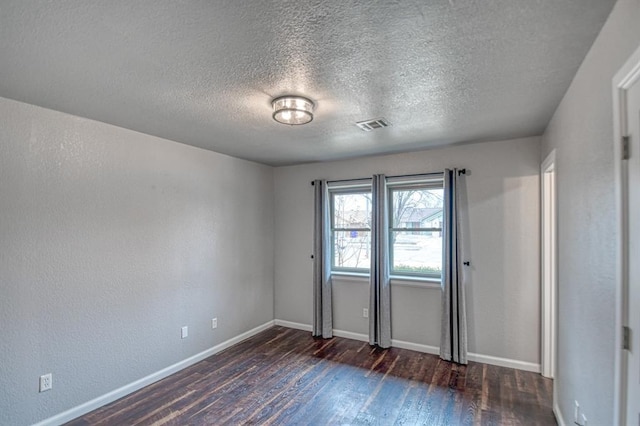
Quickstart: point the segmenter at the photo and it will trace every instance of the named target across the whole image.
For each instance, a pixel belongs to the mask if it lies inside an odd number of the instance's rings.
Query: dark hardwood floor
[[[386,350],[370,347],[367,343],[341,338],[327,340],[315,339],[307,332],[280,327],[274,327],[154,384],[68,423],[73,426],[88,425],[556,425],[552,410],[552,382],[538,374],[472,362],[465,367],[441,361],[437,356],[396,348]]]

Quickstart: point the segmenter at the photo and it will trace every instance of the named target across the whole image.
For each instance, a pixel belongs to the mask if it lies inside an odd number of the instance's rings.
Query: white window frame
[[[442,226],[437,228],[431,227],[420,227],[416,228],[410,227],[394,227],[393,220],[394,209],[393,200],[393,192],[398,191],[414,189],[443,189],[444,185],[443,177],[433,178],[434,177],[416,176],[409,179],[405,177],[396,178],[390,177],[387,182],[388,198],[388,218],[389,228],[388,232],[389,244],[389,268],[391,277],[397,281],[409,282],[425,282],[440,283],[442,274],[434,274],[400,271],[393,270],[394,262],[393,233],[406,231],[417,232],[442,232]]]
[[[363,232],[367,232],[371,233],[371,227],[365,228],[335,228],[335,195],[348,194],[371,194],[371,179],[363,179],[365,180],[349,181],[328,184],[330,214],[329,215],[331,239],[331,269],[332,275],[348,275],[368,277],[370,270],[370,265],[365,268],[358,268],[340,267],[335,265],[335,245],[336,232],[347,232],[352,231]]]
[[[334,228],[334,193],[371,193],[371,179],[354,179],[356,180],[328,182],[329,204],[329,223],[331,235],[331,275],[343,281],[358,283],[367,283],[370,275],[370,266],[366,268],[341,268],[335,266],[335,231],[352,229]],[[442,173],[398,177],[387,177],[387,189],[389,193],[389,208],[392,209],[391,190],[411,185],[424,187],[443,188],[444,182]],[[440,288],[441,282],[441,276],[422,274],[396,273],[392,272],[390,278],[391,284],[394,285],[423,288]],[[392,251],[390,246],[389,260],[391,273],[393,264]],[[391,229],[387,229],[388,235],[391,242]],[[391,209],[388,213],[390,220],[392,217]],[[422,228],[412,228],[412,230],[422,230]],[[365,229],[361,229],[371,232],[371,228]],[[388,223],[391,227],[391,219]]]

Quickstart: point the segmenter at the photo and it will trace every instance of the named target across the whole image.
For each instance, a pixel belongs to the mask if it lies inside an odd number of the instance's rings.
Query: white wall
[[[273,319],[273,168],[252,163],[116,127],[0,98],[0,389],[0,425],[24,425],[45,419],[187,358]],[[53,372],[53,390],[38,394],[38,376]],[[180,340],[180,326],[189,325],[189,338]],[[216,315],[220,328],[211,331],[210,319]]]
[[[447,167],[467,167],[466,186],[466,199],[468,203],[468,252],[464,257],[472,262],[467,278],[469,334],[469,351],[476,353],[536,364],[540,363],[539,330],[539,165],[540,152],[539,137],[516,140],[476,144],[418,152],[278,168],[275,169],[275,319],[307,324],[312,322],[312,250],[313,192],[310,183],[313,179],[342,179],[368,177],[375,173],[391,175],[440,171]],[[395,286],[392,290],[392,338],[422,345],[438,346],[440,331],[440,290]],[[368,288],[366,282],[336,280],[334,287],[334,328],[345,331],[367,334],[367,319],[362,318],[362,308],[368,306]]]
[[[573,421],[573,401],[578,400],[590,424],[604,425],[613,423],[614,404],[613,400],[614,384],[615,244],[617,234],[614,190],[612,78],[640,43],[640,0],[620,0],[616,4],[609,18],[585,59],[544,134],[541,154],[543,158],[556,147],[556,166],[558,206],[558,257],[559,287],[558,356],[556,384],[561,415],[568,424]]]

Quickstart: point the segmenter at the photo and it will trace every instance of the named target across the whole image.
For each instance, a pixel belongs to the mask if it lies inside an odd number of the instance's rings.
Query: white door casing
[[[541,228],[542,234],[541,257],[541,275],[542,279],[541,298],[542,317],[541,336],[541,372],[543,376],[550,378],[555,377],[556,361],[556,311],[557,297],[556,242],[556,197],[555,174],[555,150],[553,150],[541,164]]]
[[[640,425],[640,47],[614,78],[614,127],[617,211],[619,212],[619,230],[617,288],[616,343],[616,388],[615,400],[617,404],[615,423],[622,425]],[[623,326],[630,330],[629,349],[623,349]]]
[[[629,144],[630,157],[627,161],[627,183],[626,187],[628,212],[626,216],[628,229],[626,266],[628,271],[626,282],[626,325],[630,332],[629,349],[626,354],[627,360],[626,420],[628,424],[640,425],[640,345],[638,339],[640,332],[640,154],[640,79],[639,77],[627,92],[627,116]]]

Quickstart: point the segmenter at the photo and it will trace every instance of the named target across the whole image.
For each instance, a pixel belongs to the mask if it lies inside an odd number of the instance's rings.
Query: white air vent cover
[[[378,118],[380,119],[375,119],[358,122],[355,124],[364,131],[369,131],[383,128],[391,125],[387,120],[383,118]]]

